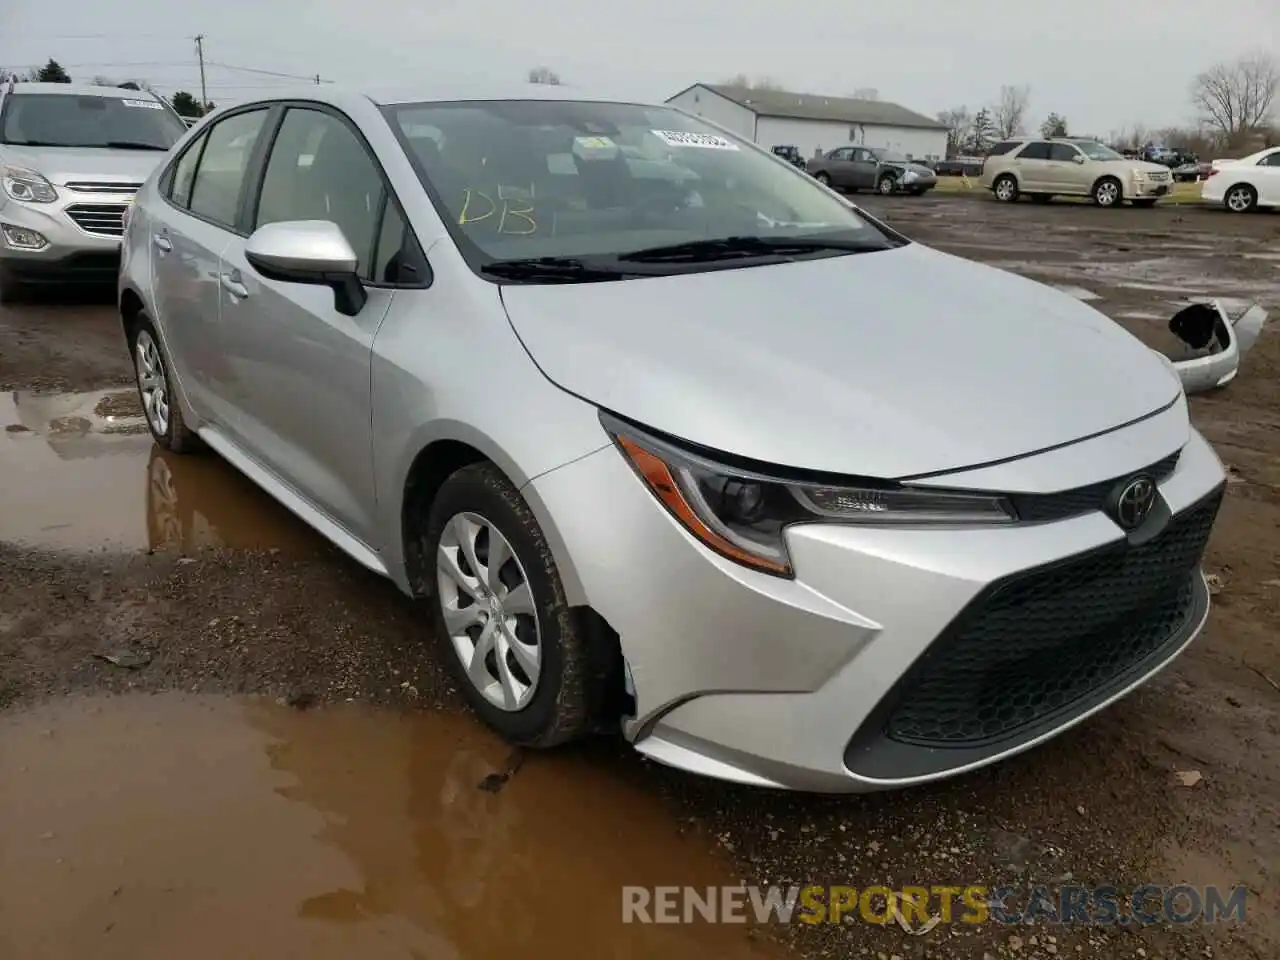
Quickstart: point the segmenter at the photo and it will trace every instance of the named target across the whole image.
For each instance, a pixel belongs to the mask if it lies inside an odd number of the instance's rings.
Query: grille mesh
[[[126,204],[76,204],[67,207],[66,213],[84,232],[105,236],[122,237],[124,232],[124,222],[123,218]]]
[[[1193,607],[1200,560],[1221,501],[1222,490],[1171,520],[1163,534],[1139,546],[1121,544],[1006,580],[970,607],[909,672],[887,721],[886,734],[898,742],[935,747],[971,747],[1006,739],[1022,728],[1058,714],[1124,678],[1179,631]]]

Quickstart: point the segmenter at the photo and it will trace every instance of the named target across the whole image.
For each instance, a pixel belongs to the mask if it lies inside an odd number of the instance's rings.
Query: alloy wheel
[[[444,527],[437,549],[437,596],[452,646],[474,688],[497,708],[511,713],[526,707],[536,691],[542,667],[542,645],[534,598],[526,572],[508,540],[494,524],[475,512],[456,513]]]
[[[1231,211],[1239,213],[1248,211],[1251,207],[1253,202],[1253,198],[1249,189],[1244,187],[1237,187],[1228,192],[1226,199],[1226,204]]]
[[[1016,189],[1014,181],[1009,178],[1002,178],[996,185],[996,195],[999,200],[1006,201],[1013,199]]]
[[[135,368],[140,395],[149,425],[156,436],[163,437],[168,433],[170,421],[170,399],[168,395],[167,379],[158,346],[148,329],[141,329],[135,337]]]
[[[1120,198],[1120,190],[1117,184],[1111,181],[1106,181],[1098,185],[1095,191],[1095,199],[1100,206],[1108,207],[1116,204]]]

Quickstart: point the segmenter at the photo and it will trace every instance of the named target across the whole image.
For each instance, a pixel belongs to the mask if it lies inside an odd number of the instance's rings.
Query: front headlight
[[[7,165],[0,168],[0,181],[6,194],[12,199],[23,202],[48,203],[57,199],[56,190],[46,178],[37,172],[29,169]]]
[[[805,522],[886,525],[973,525],[1008,524],[1017,519],[1010,501],[998,495],[932,490],[873,480],[859,480],[829,484],[779,478],[690,452],[602,413],[602,424],[652,493],[690,533],[721,555],[751,568],[786,578],[794,575],[784,536],[786,527]]]
[[[901,178],[902,182],[907,183],[913,182],[919,178],[919,175],[914,171],[908,170],[903,173]]]

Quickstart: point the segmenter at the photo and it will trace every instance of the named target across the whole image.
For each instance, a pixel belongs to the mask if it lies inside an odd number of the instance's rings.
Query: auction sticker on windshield
[[[707,149],[716,149],[738,151],[738,146],[722,137],[706,134],[676,131],[652,130],[651,132],[660,139],[668,146],[675,147],[689,147]]]
[[[160,102],[154,101],[127,99],[122,99],[122,103],[126,106],[132,107],[152,109],[164,109]]]

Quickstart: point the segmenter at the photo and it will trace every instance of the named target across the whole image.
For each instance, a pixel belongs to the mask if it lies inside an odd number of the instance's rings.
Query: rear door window
[[[1018,155],[1018,160],[1048,160],[1050,157],[1050,152],[1051,144],[1044,142],[1030,142]]]
[[[210,128],[192,185],[189,209],[194,214],[232,230],[236,227],[241,196],[252,155],[268,113],[266,107],[233,115],[217,122]]]

